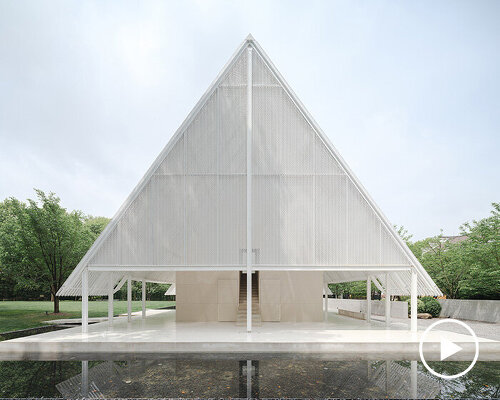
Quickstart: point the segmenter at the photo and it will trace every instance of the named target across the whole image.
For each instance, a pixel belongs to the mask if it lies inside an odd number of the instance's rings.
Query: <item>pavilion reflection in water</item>
[[[64,398],[168,397],[238,397],[242,398],[257,397],[349,397],[434,398],[440,393],[441,387],[439,382],[430,375],[417,370],[417,361],[345,361],[299,360],[274,358],[259,360],[202,360],[182,359],[112,361],[94,362],[82,361],[82,373],[60,383],[55,386]]]

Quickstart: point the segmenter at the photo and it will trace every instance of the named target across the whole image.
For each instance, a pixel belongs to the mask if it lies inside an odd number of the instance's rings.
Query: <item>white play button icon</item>
[[[442,361],[462,350],[462,347],[461,347],[450,341],[444,338],[441,338],[440,347],[440,361]]]
[[[425,329],[419,340],[419,353],[421,361],[428,371],[439,378],[448,379],[453,379],[461,377],[472,369],[478,359],[479,353],[479,342],[477,337],[473,330],[468,325],[462,321],[453,319],[442,319],[433,323]],[[449,323],[458,325],[467,330],[470,334],[475,345],[475,353],[472,361],[466,369],[454,375],[447,375],[441,374],[435,371],[429,366],[424,357],[423,346],[427,336],[431,330],[440,325]],[[459,352],[465,349],[454,342],[446,338],[451,332],[439,331],[435,333],[439,334],[439,343],[435,339],[430,339],[429,343],[433,346],[433,352],[437,352],[437,345],[440,344],[440,361],[446,360],[450,357]],[[462,335],[464,342],[470,342],[471,340],[464,335]],[[469,350],[465,352],[461,354],[462,358]]]

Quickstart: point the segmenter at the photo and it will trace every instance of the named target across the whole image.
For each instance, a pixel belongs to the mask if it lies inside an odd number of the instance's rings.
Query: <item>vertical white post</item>
[[[130,275],[127,280],[127,319],[129,323],[131,320],[131,301],[132,291],[131,280]]]
[[[417,361],[412,359],[411,364],[411,393],[410,395],[412,399],[416,399],[418,398],[417,381],[417,376],[418,378],[417,371]]]
[[[366,293],[367,300],[366,309],[366,321],[369,322],[371,321],[371,276],[368,276],[367,280]]]
[[[114,291],[114,287],[113,283],[112,276],[109,277],[108,286],[108,321],[109,325],[112,325],[113,321],[113,311]]]
[[[411,332],[417,332],[417,311],[418,313],[417,306],[417,275],[416,271],[412,270],[411,279],[411,297],[410,301],[411,305]]]
[[[251,332],[252,328],[252,254],[252,215],[251,211],[252,205],[252,126],[252,115],[253,117],[252,105],[252,48],[248,46],[247,51],[247,222],[247,258],[246,262],[247,266],[247,332]]]
[[[145,304],[146,300],[146,284],[145,280],[142,280],[142,319],[145,319],[146,317],[146,308]]]
[[[324,321],[327,322],[328,320],[328,287],[327,283],[324,283]]]
[[[385,275],[385,288],[386,292],[385,299],[385,311],[386,327],[389,327],[391,318],[390,314],[391,310],[390,299],[389,276],[387,272]]]
[[[328,284],[326,284],[326,307],[327,317],[328,315],[329,309],[329,305],[328,301],[329,295],[328,297],[329,291]]]
[[[82,272],[82,276],[81,281],[82,279],[82,333],[87,333],[88,331],[88,269],[84,268]]]

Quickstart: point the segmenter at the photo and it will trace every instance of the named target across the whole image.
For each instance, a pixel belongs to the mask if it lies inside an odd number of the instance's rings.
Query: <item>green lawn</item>
[[[65,300],[60,302],[60,314],[52,314],[53,307],[53,303],[48,301],[0,301],[0,333],[21,329],[29,328],[46,325],[42,321],[66,318],[77,318],[81,317],[81,302]],[[89,301],[89,317],[98,317],[107,316],[107,301]],[[127,313],[127,302],[124,300],[114,300],[114,315]],[[146,307],[152,309],[165,307],[176,304],[172,301],[146,301]],[[132,311],[137,311],[141,310],[141,301],[132,301]]]

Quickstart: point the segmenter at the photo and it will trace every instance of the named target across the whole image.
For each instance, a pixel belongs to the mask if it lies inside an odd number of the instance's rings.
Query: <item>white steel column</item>
[[[415,270],[412,270],[411,279],[411,297],[410,301],[411,305],[411,331],[413,332],[417,332],[417,311],[418,313],[417,306],[417,274]]]
[[[328,321],[328,284],[326,283],[324,283],[324,321]]]
[[[142,319],[145,319],[146,317],[146,308],[145,304],[146,300],[146,284],[145,280],[142,280]]]
[[[389,327],[391,318],[390,314],[391,310],[390,299],[389,276],[387,272],[385,275],[385,289],[386,293],[385,300],[385,311],[386,327]]]
[[[252,106],[252,48],[248,46],[247,51],[247,222],[247,258],[246,262],[247,266],[247,331],[251,333],[252,327],[252,246],[252,215],[251,211],[252,207],[252,128],[252,115],[253,117]]]
[[[367,281],[366,292],[367,290],[366,298],[367,296],[366,313],[366,321],[369,322],[371,321],[371,276],[368,276]]]
[[[88,331],[88,269],[84,268],[82,272],[82,328],[82,333],[87,333]]]
[[[132,277],[128,276],[127,281],[127,319],[129,323],[131,320],[131,301],[132,291],[131,282],[131,278]]]
[[[108,322],[111,326],[113,322],[113,311],[114,291],[114,287],[113,283],[112,276],[109,277],[108,286]]]

